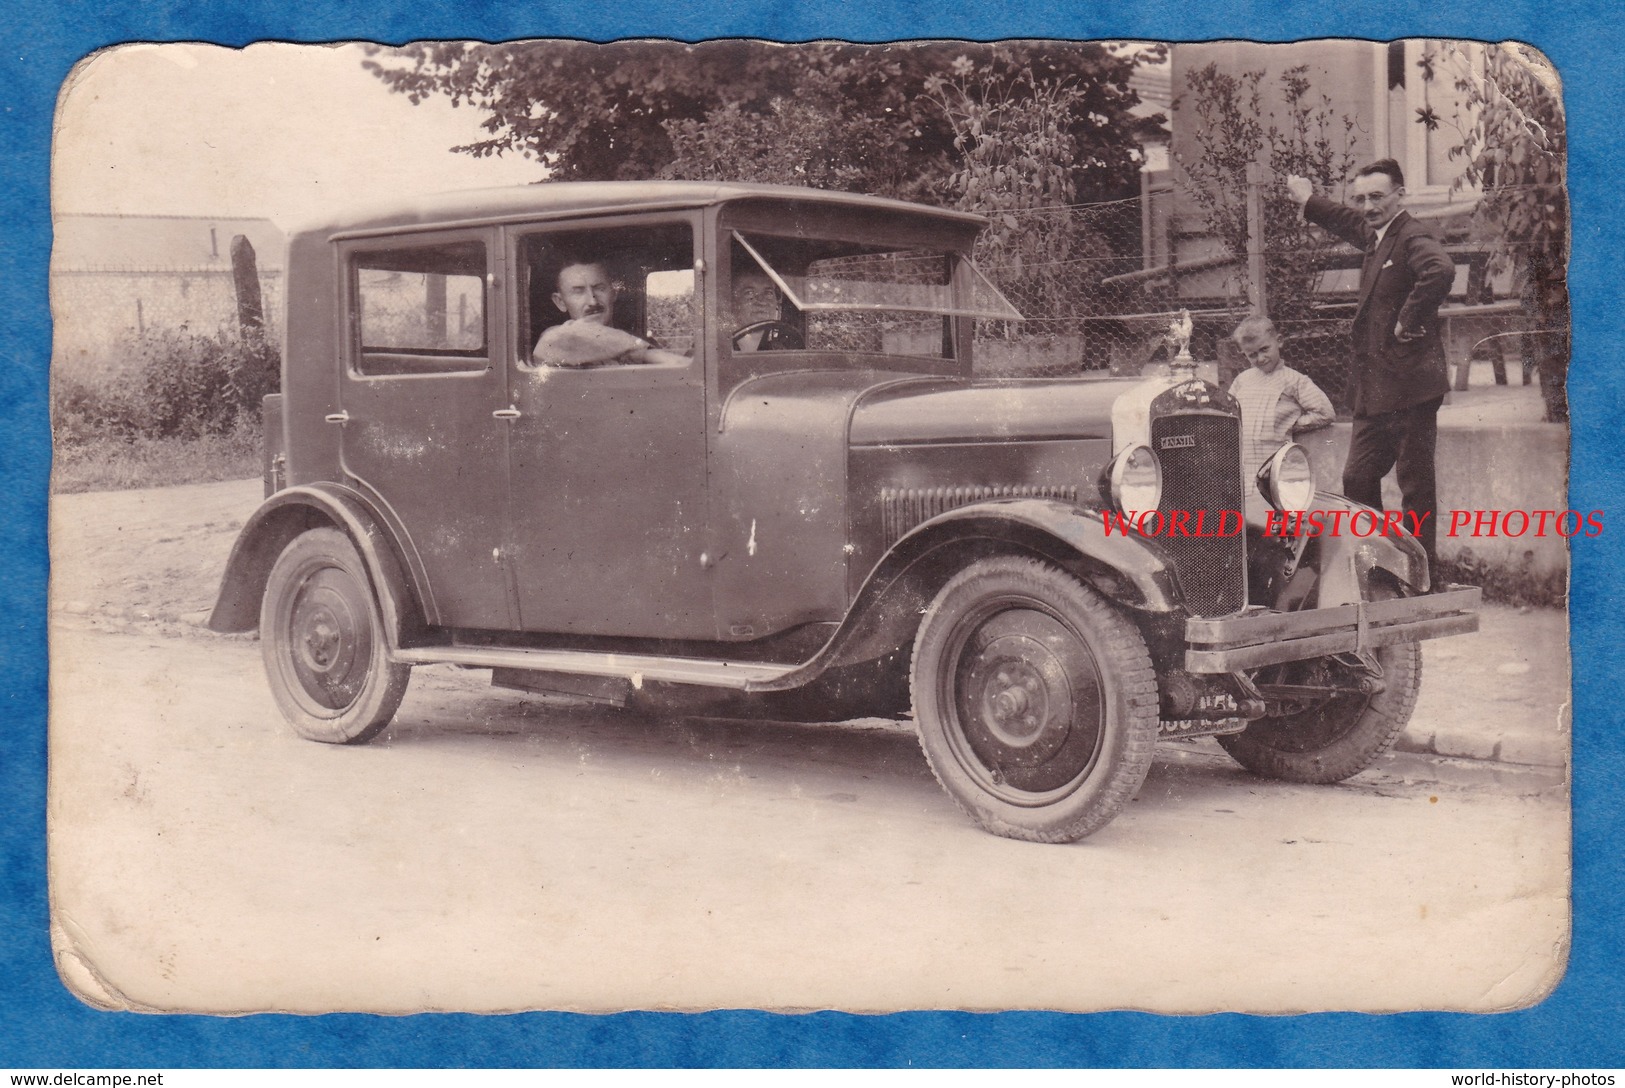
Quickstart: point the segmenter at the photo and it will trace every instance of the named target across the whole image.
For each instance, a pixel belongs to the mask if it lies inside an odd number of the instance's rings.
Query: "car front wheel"
[[[1259,670],[1251,677],[1259,685],[1291,685],[1288,690],[1326,693],[1274,715],[1255,720],[1242,732],[1216,738],[1229,755],[1245,768],[1262,776],[1299,783],[1324,784],[1342,781],[1365,769],[1390,748],[1409,720],[1420,689],[1422,669],[1420,645],[1414,641],[1379,647],[1371,656],[1379,671],[1374,677],[1360,660],[1343,656],[1288,663]],[[1388,600],[1398,596],[1391,588],[1379,585],[1373,588],[1372,600]]]
[[[928,609],[915,641],[911,678],[914,712],[922,746],[936,777],[958,804],[985,829],[1003,836],[1041,842],[1065,842],[1085,837],[1114,818],[1137,792],[1149,770],[1158,730],[1157,684],[1145,644],[1135,627],[1098,593],[1054,565],[1010,555],[976,561],[951,579]]]
[[[361,743],[386,727],[405,694],[411,667],[390,662],[382,623],[365,566],[350,539],[336,528],[319,528],[305,532],[289,543],[273,566],[262,603],[260,629],[262,654],[274,700],[295,731],[305,738],[330,743]]]
[[[1422,666],[1419,643],[1405,642],[1380,648],[1373,654],[1381,672],[1381,690],[1371,693],[1358,689],[1366,671],[1341,658],[1322,658],[1259,671],[1253,678],[1262,685],[1283,683],[1332,692],[1322,701],[1284,714],[1257,719],[1242,732],[1216,738],[1234,760],[1257,775],[1293,782],[1319,785],[1342,781],[1367,768],[1392,746],[1411,716],[1420,687]]]

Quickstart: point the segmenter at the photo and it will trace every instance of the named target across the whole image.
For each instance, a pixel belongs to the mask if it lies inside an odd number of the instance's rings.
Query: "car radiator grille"
[[[911,489],[882,489],[881,504],[885,542],[888,547],[917,525],[947,511],[976,502],[1004,498],[1050,498],[1072,503],[1077,501],[1077,486],[1040,486],[1011,485],[1007,486],[976,486]]]
[[[1194,413],[1157,416],[1151,420],[1151,444],[1161,463],[1163,484],[1162,511],[1187,511],[1193,524],[1197,511],[1205,511],[1204,526],[1219,526],[1219,512],[1244,510],[1239,447],[1240,419],[1229,415]],[[1202,538],[1167,534],[1158,539],[1174,560],[1187,609],[1196,616],[1222,616],[1239,610],[1247,604],[1245,533],[1230,537]]]

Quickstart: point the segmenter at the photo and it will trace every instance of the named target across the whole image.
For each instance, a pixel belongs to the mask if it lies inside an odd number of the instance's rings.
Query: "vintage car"
[[[975,327],[1020,318],[970,259],[983,220],[970,214],[848,194],[751,184],[548,183],[407,201],[307,227],[290,236],[282,391],[266,400],[266,498],[237,540],[210,623],[219,632],[258,630],[274,699],[297,733],[320,742],[365,742],[391,721],[417,663],[489,668],[496,684],[595,704],[666,704],[676,711],[839,718],[912,715],[928,762],[952,798],[989,832],[1048,843],[1081,838],[1113,819],[1142,785],[1158,740],[1210,734],[1254,773],[1303,782],[1335,782],[1368,767],[1405,725],[1420,685],[1419,639],[1476,629],[1477,589],[1431,587],[1424,552],[1408,537],[1265,533],[1270,512],[1353,511],[1349,500],[1316,490],[1302,448],[1288,444],[1266,466],[1240,465],[1238,407],[1225,393],[1181,370],[1141,380],[1086,372],[1068,379],[975,380]],[[1165,512],[1163,531],[1124,532],[1114,514]]]

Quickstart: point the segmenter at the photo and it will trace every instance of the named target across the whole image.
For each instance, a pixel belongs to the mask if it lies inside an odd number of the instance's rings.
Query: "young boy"
[[[1307,376],[1282,364],[1278,333],[1268,317],[1252,316],[1241,321],[1231,337],[1252,367],[1236,376],[1228,391],[1239,403],[1242,414],[1242,464],[1249,479],[1269,457],[1296,435],[1330,425],[1336,413],[1329,399]]]

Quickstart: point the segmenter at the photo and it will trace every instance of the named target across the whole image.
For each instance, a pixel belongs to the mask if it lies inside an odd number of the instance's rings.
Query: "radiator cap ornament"
[[[1181,308],[1177,317],[1170,323],[1167,340],[1174,353],[1169,367],[1175,377],[1183,381],[1195,377],[1196,363],[1190,352],[1190,343],[1193,331],[1193,321],[1187,308]]]

